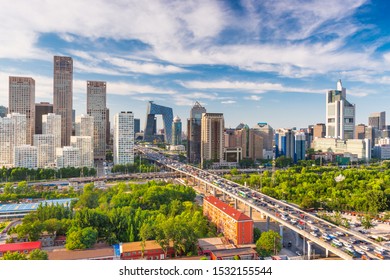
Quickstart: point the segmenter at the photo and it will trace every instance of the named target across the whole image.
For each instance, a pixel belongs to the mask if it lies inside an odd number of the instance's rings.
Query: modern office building
[[[35,103],[35,134],[42,134],[42,116],[44,115],[48,115],[49,113],[53,113],[53,104],[51,104],[48,102],[42,102],[38,103]]]
[[[79,167],[92,167],[94,166],[93,147],[92,137],[90,136],[72,136],[71,139],[71,146],[79,149],[80,157]]]
[[[201,163],[203,167],[205,163],[207,161],[214,163],[222,163],[224,158],[224,118],[222,113],[203,113],[201,123]]]
[[[118,113],[114,116],[114,125],[113,150],[114,164],[134,164],[134,116],[132,112],[123,112],[125,111]]]
[[[35,127],[35,80],[29,77],[15,77],[9,76],[9,104],[8,113],[18,113],[26,115],[26,144],[32,144]]]
[[[364,124],[358,124],[357,126],[356,124],[355,131],[355,137],[353,138],[358,139],[363,139],[367,138],[365,136],[366,125]]]
[[[107,119],[106,96],[106,82],[98,81],[87,81],[87,114],[94,117],[94,136],[93,140],[94,146],[94,156],[95,160],[105,160],[106,154],[106,145],[107,141],[106,137],[107,133]]]
[[[52,134],[35,134],[34,137],[34,145],[37,149],[38,156],[37,157],[37,167],[40,168],[52,168],[56,166],[55,160],[56,158],[56,139],[54,135]]]
[[[290,158],[294,160],[295,156],[295,134],[293,130],[291,129],[285,129],[281,128],[283,129],[277,129],[275,135],[275,155],[276,157],[283,156]]]
[[[243,213],[237,210],[213,196],[206,196],[203,201],[203,214],[216,225],[218,231],[223,233],[225,238],[236,245],[251,244],[253,243],[253,229],[254,223],[252,219]]]
[[[326,95],[326,138],[335,138],[345,140],[352,139],[354,138],[355,124],[355,105],[350,103],[346,98],[346,89],[342,85],[341,80],[338,80],[336,90],[329,90]]]
[[[273,149],[274,134],[274,130],[268,123],[264,122],[260,122],[256,124],[256,126],[252,129],[255,129],[263,139],[263,149],[266,151],[272,151]]]
[[[305,160],[306,156],[306,140],[305,133],[301,132],[297,132],[296,134],[295,132],[295,153],[294,162],[297,162],[301,160]]]
[[[313,138],[324,138],[326,135],[326,125],[323,123],[319,123],[315,125],[314,124],[313,131]]]
[[[72,137],[72,126],[73,92],[73,59],[70,57],[54,56],[54,67],[53,98],[53,112],[56,114],[61,116],[61,146],[69,146],[70,140],[71,135]]]
[[[111,128],[110,117],[110,113],[109,108],[106,108],[106,146],[112,145],[111,140]]]
[[[344,140],[333,138],[317,138],[313,140],[313,148],[317,151],[329,152],[338,154],[341,153],[349,153],[356,156],[358,159],[368,161],[371,159],[371,144],[369,139],[354,139]]]
[[[180,116],[176,116],[173,120],[172,127],[172,145],[181,145],[182,143],[182,123],[180,118],[178,117]]]
[[[382,111],[384,112],[381,112],[371,113],[368,120],[368,125],[378,130],[382,130],[386,129],[386,112]]]
[[[42,134],[53,135],[54,137],[54,142],[55,148],[61,148],[61,116],[53,113],[48,113],[50,114],[44,115],[42,117]]]
[[[0,104],[0,117],[2,118],[6,117],[6,116],[8,113],[8,108],[4,106],[1,106]]]
[[[37,167],[37,149],[35,146],[27,145],[21,145],[23,146],[19,146],[15,147],[14,152],[14,161],[13,166],[15,167],[19,167],[28,168],[32,169]]]
[[[191,109],[190,113],[190,117],[187,121],[187,158],[189,163],[198,164],[201,160],[201,126],[202,114],[207,112],[206,111],[205,107],[201,106],[199,102],[195,102],[194,106]]]
[[[160,138],[156,134],[156,120],[155,115],[162,115],[163,120],[164,138],[164,142],[171,144],[172,142],[172,131],[173,113],[172,108],[159,105],[155,104],[153,101],[149,101],[147,109],[147,117],[146,124],[144,132],[144,140],[148,142],[152,142]]]
[[[80,151],[78,148],[70,146],[64,146],[64,147],[56,149],[56,162],[57,168],[76,167],[80,167]]]
[[[137,133],[141,132],[140,127],[140,119],[135,118],[134,121],[134,136],[135,134],[136,133]]]

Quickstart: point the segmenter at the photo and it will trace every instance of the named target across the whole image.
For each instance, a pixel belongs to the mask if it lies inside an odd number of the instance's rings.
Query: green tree
[[[88,228],[81,229],[77,229],[70,232],[67,237],[66,244],[66,248],[69,250],[82,249],[86,249],[92,247],[96,242],[98,234],[97,230],[92,228],[93,227],[86,227]]]
[[[373,221],[373,217],[370,215],[367,214],[365,215],[364,216],[360,218],[360,222],[361,222],[363,228],[366,229],[366,230],[371,228],[374,227]]]
[[[254,228],[253,231],[253,236],[255,237],[252,239],[257,241],[260,237],[261,235],[261,233],[260,229],[256,228]]]
[[[34,249],[36,250],[31,251],[28,257],[29,260],[48,260],[48,256],[47,252],[39,249]]]
[[[280,251],[282,247],[281,242],[281,237],[277,232],[270,230],[266,232],[263,232],[258,240],[257,239],[256,245],[256,249],[260,256],[266,257],[267,256],[271,256],[272,254],[276,254]]]
[[[27,256],[25,254],[17,252],[5,252],[3,256],[3,260],[27,260]]]

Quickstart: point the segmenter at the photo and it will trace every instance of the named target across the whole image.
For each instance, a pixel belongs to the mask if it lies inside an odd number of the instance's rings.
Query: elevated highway
[[[239,202],[248,207],[250,216],[252,216],[253,211],[257,211],[266,219],[268,224],[271,219],[279,223],[280,227],[280,233],[283,240],[283,227],[287,227],[296,233],[296,241],[300,234],[307,242],[308,256],[310,256],[311,247],[313,243],[325,248],[327,256],[330,251],[340,257],[347,260],[366,258],[367,259],[390,259],[389,249],[370,239],[365,235],[343,227],[339,227],[308,212],[306,212],[286,202],[278,200],[231,181],[225,179],[215,174],[167,158],[162,154],[146,148],[138,147],[138,150],[151,160],[155,161],[159,164],[164,166],[172,171],[179,173],[181,178],[198,185],[198,187],[203,188],[205,193],[209,193],[215,196],[219,193],[225,201],[230,200],[236,208]]]

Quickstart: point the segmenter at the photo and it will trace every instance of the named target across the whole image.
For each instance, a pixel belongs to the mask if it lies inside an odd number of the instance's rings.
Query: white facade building
[[[28,168],[32,169],[37,167],[37,149],[35,146],[27,145],[21,145],[23,146],[19,146],[15,147],[14,152],[14,167],[21,167]]]
[[[42,118],[42,134],[49,134],[54,135],[55,148],[60,148],[61,146],[61,116],[53,113],[49,113],[48,115],[43,115]]]
[[[354,138],[355,124],[355,105],[350,103],[346,99],[346,89],[342,86],[341,79],[337,83],[337,89],[328,91],[326,95],[326,138],[335,138],[345,140],[352,139]]]
[[[80,167],[93,167],[94,165],[93,150],[93,145],[91,136],[72,136],[71,139],[71,146],[75,148],[78,148],[80,153]]]
[[[34,146],[37,147],[38,159],[37,167],[41,168],[51,168],[55,167],[55,136],[51,134],[38,134],[34,135]]]
[[[134,164],[134,116],[132,112],[122,112],[114,115],[114,139],[113,148],[114,160],[114,164]]]
[[[74,167],[80,167],[80,150],[77,148],[70,146],[65,146],[62,148],[57,148],[56,151],[56,160],[57,168]]]
[[[371,158],[371,144],[369,139],[357,139],[343,140],[332,138],[315,138],[313,141],[313,147],[315,151],[329,152],[338,153],[349,153],[353,155],[356,155],[359,160],[364,160],[369,161]]]

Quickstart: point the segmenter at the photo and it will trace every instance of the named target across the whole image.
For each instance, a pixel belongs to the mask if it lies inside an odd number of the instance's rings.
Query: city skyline
[[[268,122],[274,127],[306,127],[310,124],[324,123],[326,114],[323,102],[327,91],[333,89],[337,80],[341,79],[348,92],[350,102],[356,105],[356,124],[363,123],[368,124],[368,117],[373,112],[387,111],[390,87],[388,66],[390,62],[388,20],[385,13],[389,4],[384,1],[371,2],[367,1],[312,1],[308,3],[285,1],[208,1],[200,4],[172,1],[156,1],[146,4],[137,2],[123,6],[116,2],[100,1],[67,4],[58,9],[61,1],[50,3],[37,1],[19,1],[23,9],[17,4],[7,2],[0,12],[4,23],[0,28],[4,35],[0,45],[0,60],[2,67],[0,75],[0,105],[8,105],[8,76],[32,77],[35,81],[36,103],[43,101],[53,103],[53,56],[57,55],[73,57],[73,103],[77,115],[86,114],[86,80],[102,80],[107,82],[107,106],[110,110],[110,120],[119,111],[132,111],[135,117],[141,119],[141,130],[145,127],[145,112],[149,100],[174,109],[174,114],[185,120],[189,117],[189,112],[195,101],[199,101],[209,112],[224,113],[227,127],[234,127],[242,122],[252,127],[259,122]],[[29,16],[24,16],[20,10],[30,10]],[[66,14],[62,22],[55,19]],[[163,124],[159,118],[159,128]],[[37,12],[36,6],[42,7]]]

